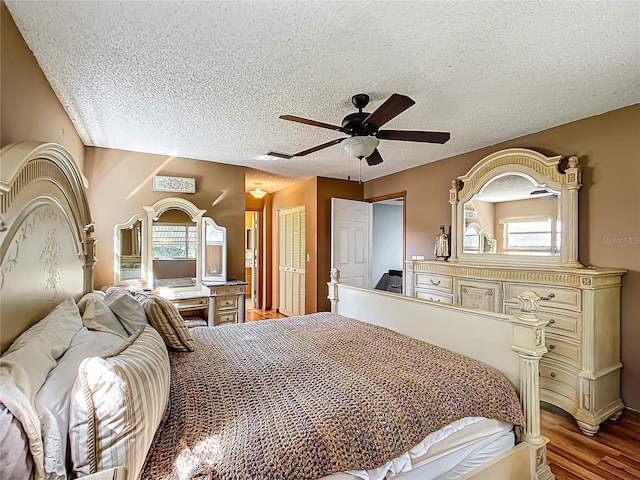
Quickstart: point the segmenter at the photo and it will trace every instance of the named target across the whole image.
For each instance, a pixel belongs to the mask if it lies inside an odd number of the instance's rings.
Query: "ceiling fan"
[[[280,119],[286,120],[338,131],[350,136],[339,138],[291,155],[287,155],[288,158],[303,156],[340,143],[351,156],[361,159],[366,158],[368,165],[372,166],[384,162],[377,148],[380,140],[392,140],[443,144],[450,139],[450,132],[411,131],[403,130],[378,130],[386,123],[416,103],[407,96],[394,93],[379,107],[372,113],[362,111],[369,102],[369,96],[365,94],[355,94],[351,100],[353,104],[359,111],[347,115],[338,126],[290,115],[280,115]]]

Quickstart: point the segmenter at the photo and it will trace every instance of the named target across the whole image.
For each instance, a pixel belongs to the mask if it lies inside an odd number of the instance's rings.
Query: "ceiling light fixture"
[[[371,136],[353,136],[342,141],[342,145],[345,150],[350,156],[361,159],[370,156],[380,143],[378,138]]]
[[[255,189],[248,192],[250,194],[255,198],[258,199],[264,198],[263,197],[268,193],[260,188],[261,183],[255,183],[256,188]]]

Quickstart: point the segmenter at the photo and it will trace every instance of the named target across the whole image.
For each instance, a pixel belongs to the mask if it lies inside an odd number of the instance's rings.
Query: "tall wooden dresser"
[[[413,297],[487,311],[509,314],[519,314],[518,295],[525,291],[534,291],[541,297],[539,317],[549,321],[545,342],[548,351],[540,361],[540,394],[541,400],[560,407],[574,416],[583,432],[590,435],[596,433],[602,420],[620,415],[623,406],[620,396],[620,299],[621,278],[625,270],[578,268],[524,268],[489,265],[468,265],[437,261],[407,261],[405,274],[406,294]]]
[[[545,338],[547,352],[540,362],[540,399],[572,413],[585,435],[595,435],[604,419],[619,417],[623,408],[620,391],[620,293],[623,269],[586,268],[578,261],[578,191],[582,188],[579,157],[549,156],[529,149],[514,148],[495,152],[476,163],[468,173],[453,180],[449,194],[451,218],[450,257],[447,261],[408,261],[405,266],[405,295],[503,314],[519,314],[518,295],[526,291],[533,291],[541,298],[538,316],[548,322]],[[442,256],[442,237],[438,234],[439,246],[438,257]]]

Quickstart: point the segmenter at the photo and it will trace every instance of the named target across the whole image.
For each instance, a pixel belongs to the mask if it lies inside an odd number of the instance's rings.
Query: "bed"
[[[546,440],[539,432],[538,360],[544,352],[544,323],[536,317],[538,296],[532,291],[522,295],[520,316],[491,314],[340,284],[338,271],[333,271],[328,287],[333,312],[251,324],[193,328],[167,333],[152,321],[153,329],[121,306],[132,299],[115,291],[111,305],[119,322],[91,333],[89,323],[102,303],[93,291],[94,240],[83,178],[69,154],[60,145],[26,142],[3,147],[0,168],[2,262],[0,270],[2,353],[2,402],[13,427],[20,426],[36,479],[70,468],[56,463],[47,450],[69,438],[70,449],[81,451],[87,463],[73,470],[90,478],[318,478],[334,480],[382,478],[423,479],[432,478],[553,479],[546,460]],[[93,378],[100,367],[117,373],[129,367],[136,353],[147,363],[143,369],[134,363],[131,385],[138,383],[141,392],[122,402],[121,420],[147,428],[134,447],[123,442],[130,471],[105,459],[91,461],[100,442],[119,441],[113,415],[96,410],[78,422],[78,408],[95,407],[105,377]],[[56,443],[51,441],[38,399],[54,371],[73,356],[69,351],[80,331],[88,338],[98,334],[103,340],[102,351],[83,354],[71,398],[71,426]],[[51,328],[53,312],[66,309],[78,317],[76,301],[83,307],[79,327],[57,348],[22,341],[36,325],[55,330],[51,335],[64,336],[63,328]],[[475,390],[456,390],[456,378],[472,370],[479,385]],[[45,368],[28,357],[15,361],[18,343],[35,357],[48,353]],[[434,384],[422,373],[431,368],[451,385]],[[140,298],[135,301],[150,315],[146,302],[162,308],[160,300]],[[190,352],[166,351],[170,341],[185,345]],[[445,413],[464,403],[468,405],[444,424]],[[304,447],[313,453],[302,461],[295,455]],[[439,392],[439,397],[423,397],[425,389]],[[98,387],[88,395],[86,387],[93,379]],[[428,366],[420,363],[427,358],[436,359]],[[309,388],[314,383],[321,384],[318,391]],[[149,380],[147,369],[157,373]]]

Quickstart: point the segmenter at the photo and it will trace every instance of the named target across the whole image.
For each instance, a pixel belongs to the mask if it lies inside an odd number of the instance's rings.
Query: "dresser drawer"
[[[426,290],[419,290],[415,289],[415,296],[416,298],[428,300],[448,304],[453,304],[453,295],[444,294],[437,292]]]
[[[491,312],[502,312],[501,289],[501,282],[495,281],[491,281],[475,280],[463,278],[456,278],[455,282],[456,304],[468,308]]]
[[[575,288],[538,284],[509,283],[505,283],[505,302],[514,303],[518,304],[518,295],[526,291],[533,291],[543,298],[539,302],[540,306],[549,307],[554,307],[579,311],[581,310],[581,291]]]
[[[238,317],[238,311],[230,311],[226,312],[220,311],[215,313],[214,318],[214,325],[216,326],[220,325],[227,324],[237,323]]]
[[[174,306],[180,311],[200,309],[204,308],[208,306],[208,297],[200,297],[198,298],[180,299],[171,301]]]
[[[540,319],[547,320],[549,323],[546,328],[546,332],[559,334],[573,338],[579,339],[581,334],[581,317],[579,313],[573,314],[569,312],[560,313],[556,310],[552,309],[541,308],[536,314]],[[521,312],[518,306],[510,305],[505,305],[505,313],[512,315],[519,315]]]
[[[210,291],[212,296],[236,295],[240,294],[244,294],[246,289],[246,284],[241,286],[229,286],[219,287],[209,286]]]
[[[438,291],[448,293],[452,293],[453,289],[453,284],[451,276],[437,274],[426,272],[422,272],[418,273],[415,273],[415,288],[420,288]]]
[[[578,387],[577,374],[569,370],[566,370],[555,365],[545,362],[544,357],[540,362],[540,389],[558,393],[574,401],[578,401],[577,385]]]
[[[238,296],[220,296],[215,299],[216,311],[227,310],[236,310],[238,307]]]
[[[546,341],[545,345],[548,351],[545,355],[548,359],[553,359],[557,361],[577,368],[579,366],[580,354],[580,349],[579,345],[568,342],[559,337],[552,334],[545,335]]]

